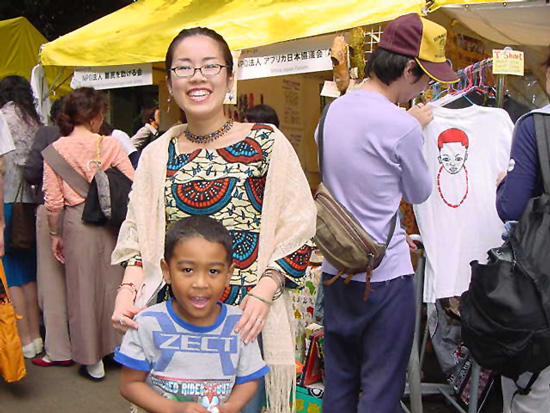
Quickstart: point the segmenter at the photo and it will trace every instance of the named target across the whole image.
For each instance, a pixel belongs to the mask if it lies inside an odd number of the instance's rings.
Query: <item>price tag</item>
[[[506,50],[493,50],[493,74],[498,74],[513,75],[524,76],[524,54],[522,51]]]

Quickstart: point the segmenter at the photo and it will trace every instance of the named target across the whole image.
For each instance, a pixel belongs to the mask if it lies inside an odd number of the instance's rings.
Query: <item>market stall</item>
[[[0,45],[0,78],[11,75],[19,75],[30,81],[34,74],[33,84],[37,96],[41,96],[38,103],[39,111],[45,119],[49,111],[49,104],[47,100],[50,95],[66,95],[70,90],[67,81],[72,75],[72,71],[64,68],[56,67],[44,67],[46,82],[41,82],[40,68],[35,68],[39,61],[40,47],[48,41],[24,16],[16,18],[0,21],[0,37],[3,41]]]
[[[407,12],[427,13],[428,18],[446,27],[449,32],[448,56],[465,81],[469,82],[470,73],[476,73],[476,80],[463,86],[497,87],[496,78],[491,81],[492,67],[488,63],[494,49],[501,50],[508,46],[524,52],[525,76],[508,76],[500,88],[500,96],[507,95],[528,108],[542,106],[547,98],[542,91],[544,74],[539,65],[550,37],[550,6],[544,1],[509,2],[457,1],[343,1],[339,2],[302,0],[290,3],[285,1],[212,1],[206,6],[194,1],[175,2],[168,5],[160,0],[140,1],[46,45],[42,54],[42,64],[76,67],[99,73],[113,73],[112,66],[151,64],[151,83],[159,86],[159,100],[163,109],[163,129],[167,128],[178,117],[175,109],[169,116],[162,63],[168,43],[182,28],[200,25],[215,29],[225,37],[233,49],[240,51],[237,75],[236,105],[228,106],[227,115],[241,120],[244,109],[258,103],[265,103],[274,107],[279,114],[282,129],[297,151],[312,188],[318,184],[317,153],[313,136],[324,101],[320,94],[325,82],[333,80],[330,47],[335,34],[343,34],[364,59],[374,49],[386,21]],[[312,311],[319,271],[318,265],[312,265],[308,274],[313,282],[307,293],[294,296],[296,324],[298,331],[297,356],[307,364],[307,354],[317,330],[304,328],[313,318]],[[443,173],[434,162],[439,192],[434,195],[440,197],[455,210],[461,209],[465,199],[463,194],[454,202],[439,186],[439,178]],[[308,396],[322,395],[318,387],[310,387]],[[406,216],[411,228],[415,226],[410,207]],[[509,151],[510,122],[506,122],[506,140]],[[443,95],[440,89],[428,98],[436,100]],[[485,254],[486,244],[477,247],[478,253]],[[464,170],[461,176],[468,186],[468,173]],[[446,293],[436,293],[433,297],[442,298]],[[316,377],[323,378],[320,367]],[[428,301],[434,301],[431,290]],[[357,32],[362,39],[357,43]],[[363,75],[357,73],[357,82]],[[359,27],[362,31],[350,32]]]

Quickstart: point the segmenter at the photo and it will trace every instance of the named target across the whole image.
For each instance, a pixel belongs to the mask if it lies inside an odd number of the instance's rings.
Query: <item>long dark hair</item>
[[[95,90],[87,87],[82,87],[71,92],[64,100],[62,110],[57,119],[57,124],[60,130],[62,136],[68,136],[73,130],[76,125],[84,125],[99,114],[104,112],[107,108],[107,102],[104,93]]]
[[[225,63],[227,66],[227,73],[229,77],[233,71],[233,58],[229,46],[223,37],[214,30],[204,27],[196,27],[188,29],[183,29],[172,41],[166,53],[165,66],[166,74],[169,80],[170,78],[170,70],[172,65],[174,50],[180,42],[189,37],[198,36],[206,36],[217,42],[222,52]]]
[[[7,76],[0,81],[0,107],[2,107],[8,102],[12,101],[22,112],[24,119],[27,123],[34,121],[39,124],[42,123],[35,106],[35,101],[30,83],[23,77],[15,75]]]

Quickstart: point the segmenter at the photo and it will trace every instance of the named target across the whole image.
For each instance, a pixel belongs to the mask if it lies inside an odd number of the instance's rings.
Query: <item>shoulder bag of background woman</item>
[[[23,203],[24,182],[22,178],[15,199],[12,205],[12,212],[10,221],[9,234],[7,242],[7,250],[23,250],[32,248],[36,242],[36,231],[35,208],[35,204],[29,203]]]
[[[58,175],[81,196],[86,199],[82,216],[82,220],[88,223],[102,226],[106,225],[119,228],[126,217],[128,200],[128,196],[131,190],[132,180],[115,167],[110,168],[104,171],[100,169],[101,161],[101,154],[100,149],[103,136],[98,139],[95,159],[89,161],[88,167],[94,164],[97,169],[91,184],[71,166],[65,160],[55,149],[53,145],[48,146],[42,153],[43,157]]]
[[[397,211],[391,220],[389,234],[384,244],[375,241],[363,228],[356,218],[339,202],[333,196],[325,184],[321,183],[318,188],[314,198],[317,209],[317,222],[315,240],[325,259],[331,264],[338,269],[337,274],[329,280],[325,281],[323,285],[330,285],[344,274],[348,275],[345,282],[349,283],[354,274],[366,272],[365,294],[362,299],[367,300],[370,292],[370,281],[372,277],[372,271],[378,267],[384,257],[386,249],[393,235],[397,219]],[[322,114],[318,128],[319,168],[321,179],[323,181],[323,139],[325,119],[330,105],[327,105]]]
[[[481,264],[477,261],[471,262],[472,274],[469,290],[462,294],[460,306],[463,340],[476,361],[482,366],[515,380],[524,372],[534,373],[525,388],[518,388],[518,394],[528,394],[540,371],[550,365],[550,115],[534,114],[536,137],[544,188],[544,192],[541,196],[531,199],[519,221],[512,230],[507,241],[501,247],[488,250],[489,260],[487,264]]]
[[[92,181],[88,192],[82,217],[83,221],[97,225],[106,225],[119,228],[125,219],[127,213],[128,197],[131,190],[132,180],[125,175],[118,169],[114,167],[108,169],[104,171],[100,169],[101,161],[101,144],[103,136],[98,139],[96,151],[96,159],[89,162],[88,167],[92,163],[96,165],[97,170]]]
[[[20,338],[17,330],[15,309],[8,295],[8,288],[6,279],[1,261],[0,262],[0,374],[6,382],[13,382],[21,380],[26,375],[26,371]]]

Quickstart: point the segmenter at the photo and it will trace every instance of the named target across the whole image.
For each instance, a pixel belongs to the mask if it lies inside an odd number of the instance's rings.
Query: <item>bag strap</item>
[[[7,277],[6,279],[5,273],[2,262],[0,260],[0,286],[5,294],[7,298],[8,303],[11,303],[11,299],[10,297],[9,290],[7,282]]]
[[[328,103],[324,108],[321,116],[318,128],[318,140],[317,145],[318,143],[318,156],[319,170],[321,181],[323,181],[323,148],[324,126],[325,120],[331,103]]]
[[[87,180],[74,169],[59,153],[52,144],[51,144],[40,153],[54,171],[74,190],[82,197],[86,199],[90,184]]]
[[[15,203],[17,203],[19,197],[19,202],[22,202],[23,198],[23,184],[24,179],[22,178],[15,197],[14,202]]]
[[[535,113],[534,116],[535,129],[537,145],[539,155],[539,159],[544,187],[545,192],[550,195],[550,115]]]
[[[324,126],[325,120],[331,103],[328,103],[324,108],[320,119],[317,133],[318,155],[319,170],[321,182],[323,182],[323,148]],[[392,218],[390,222],[390,230],[387,237],[385,245],[388,246],[393,236],[396,226],[399,209],[398,209]],[[326,187],[330,190],[326,184],[324,183]]]
[[[512,401],[513,403],[513,398],[518,394],[524,396],[528,396],[532,389],[532,387],[538,378],[540,374],[540,372],[535,372],[537,373],[532,373],[530,378],[526,386],[524,387],[520,386],[517,381],[518,380],[514,380],[517,389],[513,394]]]

